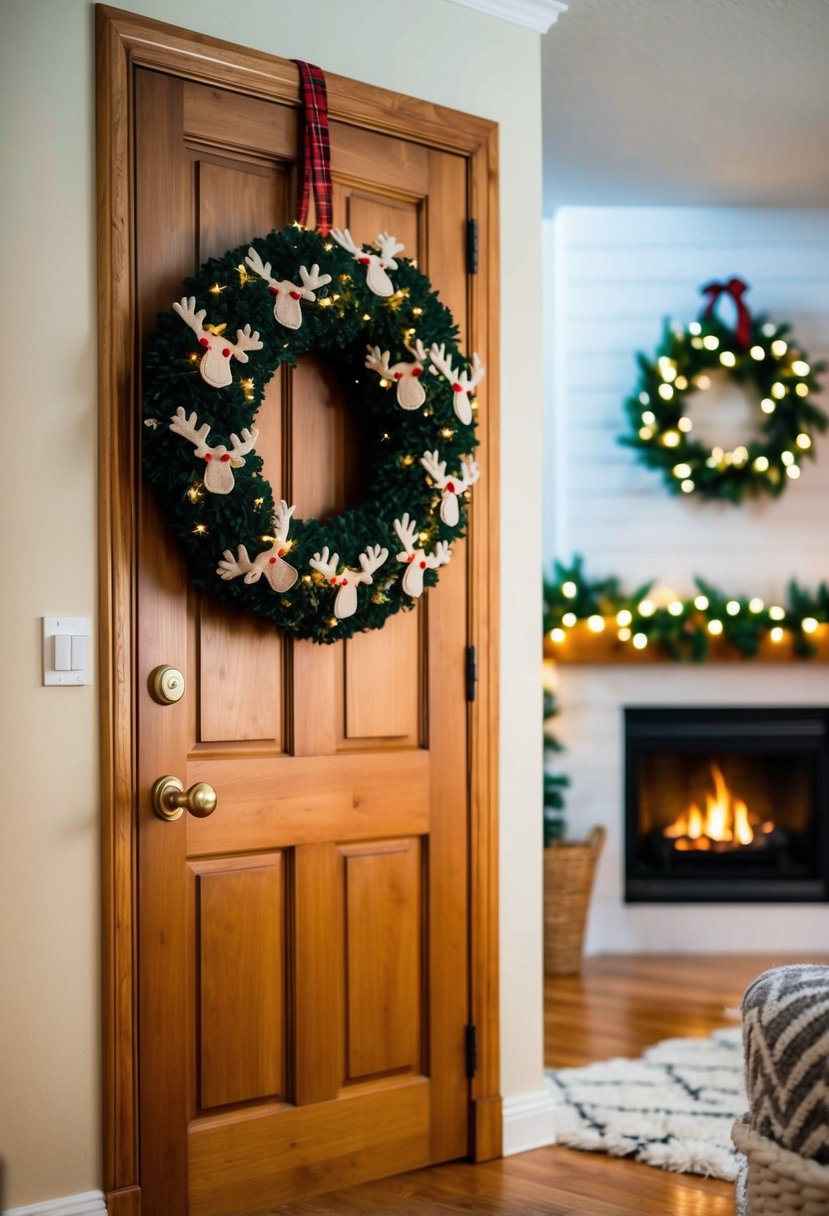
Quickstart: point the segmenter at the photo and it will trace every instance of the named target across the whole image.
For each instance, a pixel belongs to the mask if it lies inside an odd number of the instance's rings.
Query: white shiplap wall
[[[589,575],[616,575],[630,588],[649,578],[683,596],[691,592],[695,573],[734,593],[778,598],[793,575],[810,588],[829,576],[829,435],[818,440],[816,462],[805,461],[801,479],[788,485],[781,499],[734,506],[669,497],[659,474],[643,469],[617,439],[625,425],[623,402],[636,382],[635,352],[655,349],[665,316],[685,323],[699,313],[699,285],[738,274],[752,286],[746,301],[754,311],[788,321],[813,362],[829,356],[829,212],[716,209],[660,209],[575,208],[562,210],[546,231],[548,302],[552,337],[547,349],[547,414],[545,514],[545,565],[581,552]],[[829,672],[825,667],[742,665],[693,667],[667,663],[647,668],[559,665],[555,677],[562,709],[557,731],[567,749],[561,765],[573,778],[568,807],[570,834],[576,838],[598,821],[608,828],[608,844],[598,872],[588,937],[588,951],[735,949],[803,950],[825,948],[829,925],[829,907],[743,907],[625,906],[622,901],[622,707],[626,705],[829,704]]]

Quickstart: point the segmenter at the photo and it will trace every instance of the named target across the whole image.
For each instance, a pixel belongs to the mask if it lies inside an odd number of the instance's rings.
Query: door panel
[[[142,1204],[144,1213],[242,1216],[302,1195],[465,1154],[468,1150],[469,1096],[464,1064],[464,1026],[468,1020],[467,729],[464,675],[467,610],[466,545],[459,543],[438,587],[379,631],[326,647],[285,639],[265,624],[215,604],[192,589],[151,500],[143,499],[139,565],[139,671],[170,661],[186,672],[187,694],[175,707],[160,707],[143,694],[139,705]],[[296,109],[140,70],[136,78],[137,280],[144,342],[152,338],[153,317],[183,293],[182,282],[202,261],[291,219],[299,120]],[[342,124],[332,131],[335,221],[362,241],[392,230],[431,277],[464,333],[468,321],[463,257],[467,191],[464,159]],[[277,496],[296,503],[298,516],[333,513],[363,495],[360,452],[347,400],[330,369],[310,358],[273,378],[257,420],[266,474]],[[219,806],[210,818],[161,822],[149,810],[148,787],[163,771],[216,787]]]

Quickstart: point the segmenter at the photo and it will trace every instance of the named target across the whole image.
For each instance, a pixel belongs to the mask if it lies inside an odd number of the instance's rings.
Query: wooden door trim
[[[101,739],[104,1186],[113,1216],[138,1213],[138,1131],[136,895],[136,493],[139,475],[135,438],[137,409],[133,355],[135,288],[132,137],[132,93],[135,68],[142,67],[296,106],[300,98],[298,71],[292,62],[98,4],[96,8],[99,459],[99,651]],[[470,568],[469,639],[477,648],[480,676],[477,699],[469,706],[470,858],[470,1007],[478,1032],[478,1070],[471,1086],[472,1151],[477,1161],[501,1154],[501,1122],[498,1026],[498,572],[498,232],[497,126],[492,122],[331,74],[327,76],[330,118],[466,157],[470,212],[478,219],[483,257],[478,275],[468,278],[470,345],[482,352],[488,368],[485,405],[479,420],[481,480],[477,486],[469,539]]]

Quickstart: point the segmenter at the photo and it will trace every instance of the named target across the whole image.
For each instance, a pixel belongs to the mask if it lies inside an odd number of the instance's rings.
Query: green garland
[[[744,656],[755,656],[766,636],[779,643],[787,631],[792,636],[794,652],[801,658],[810,658],[817,652],[812,638],[820,626],[829,622],[829,587],[823,582],[815,593],[806,592],[793,580],[789,585],[786,604],[767,605],[758,597],[729,596],[700,578],[694,579],[698,591],[695,596],[658,606],[648,598],[652,583],[645,584],[632,592],[624,592],[616,579],[590,580],[585,576],[582,557],[576,557],[570,566],[555,562],[552,579],[544,581],[544,632],[555,643],[564,643],[569,629],[583,620],[598,634],[615,627],[619,643],[640,649],[657,644],[669,658],[702,662],[708,657],[710,638],[724,638]]]
[[[442,552],[464,533],[468,508],[463,475],[475,447],[475,417],[465,425],[455,408],[463,393],[446,371],[446,359],[461,380],[476,382],[483,373],[457,352],[458,331],[451,314],[413,261],[397,257],[390,296],[380,296],[366,284],[370,249],[350,253],[332,240],[295,225],[256,239],[206,263],[186,289],[196,302],[162,314],[144,363],[145,421],[143,460],[145,475],[157,493],[166,522],[187,556],[195,585],[237,608],[252,611],[298,637],[326,643],[382,626],[391,614],[414,607],[414,598],[402,588],[406,566],[396,557],[402,541],[393,524],[407,514],[418,525],[417,549]],[[256,450],[246,446],[240,459],[234,455],[253,426],[267,384],[279,366],[293,367],[310,351],[324,356],[348,395],[369,470],[365,499],[324,522],[314,519],[290,520],[290,543],[277,550],[274,533],[279,509]],[[394,380],[366,366],[367,346],[389,353],[389,363],[414,360],[409,348],[419,341],[425,353],[445,345],[444,374],[438,374],[434,351],[420,360],[426,399],[421,408],[400,408]],[[337,586],[371,546],[388,549],[388,556],[369,582],[360,581],[356,611],[342,619],[333,613]],[[319,267],[317,278],[332,276],[309,296],[293,295],[302,321],[296,329],[277,322],[274,313],[278,282],[283,279],[301,287],[300,268]],[[228,359],[230,382],[218,388],[205,380],[201,361],[216,330],[230,352],[237,349],[231,337],[239,331],[245,354]],[[222,477],[232,468],[232,491],[208,492],[204,482],[211,454],[199,458],[194,431],[209,423],[209,443],[225,463]],[[441,514],[446,493],[420,462],[423,455],[437,451],[457,490],[456,520],[447,523]],[[263,553],[273,544],[272,563],[284,559],[299,576],[287,592],[275,591],[269,583]],[[221,575],[219,562],[236,561],[242,545],[250,562],[240,567],[243,574],[258,554],[266,577]],[[310,564],[325,548],[341,557],[332,580]],[[245,261],[251,244],[263,263],[271,263],[270,284]],[[189,439],[169,426],[177,418],[190,424]],[[425,586],[437,583],[437,568],[423,569]],[[205,334],[199,339],[196,311],[203,309]]]
[[[744,342],[711,312],[685,327],[666,322],[662,340],[653,357],[638,353],[639,382],[625,405],[630,431],[619,438],[621,443],[634,449],[645,466],[660,471],[670,492],[739,503],[746,496],[779,495],[790,480],[798,479],[802,460],[814,457],[814,432],[826,430],[828,416],[809,399],[819,388],[817,374],[824,370],[824,364],[811,365],[801,347],[790,339],[790,327],[761,317],[750,318],[746,310]],[[710,386],[710,371],[717,369],[760,395],[761,423],[758,434],[729,450],[708,446],[693,437],[693,420],[688,400],[692,393]]]

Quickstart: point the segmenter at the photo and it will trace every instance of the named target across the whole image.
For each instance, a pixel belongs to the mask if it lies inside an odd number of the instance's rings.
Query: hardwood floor
[[[549,1147],[481,1165],[458,1163],[427,1169],[273,1209],[280,1216],[350,1216],[361,1213],[401,1216],[469,1216],[470,1212],[487,1216],[734,1216],[733,1184],[670,1172],[602,1155]],[[829,956],[790,957],[753,954],[694,956],[615,956],[586,960],[582,976],[546,979],[545,1041],[547,1067],[573,1066],[617,1055],[635,1056],[652,1043],[672,1036],[704,1036],[717,1027],[736,1024],[726,1011],[738,1005],[746,985],[767,967],[793,961],[829,962]]]

